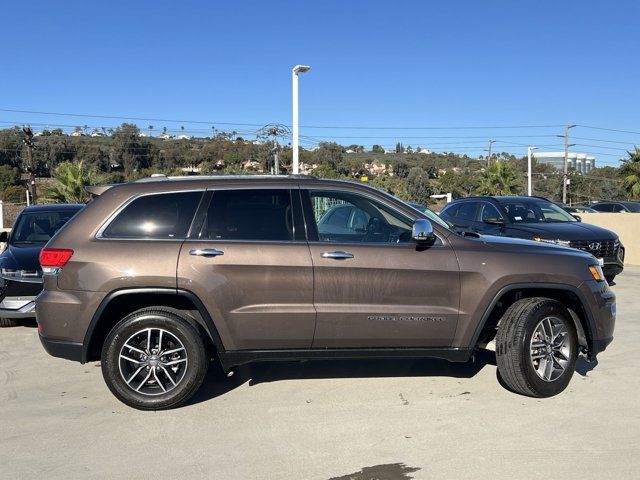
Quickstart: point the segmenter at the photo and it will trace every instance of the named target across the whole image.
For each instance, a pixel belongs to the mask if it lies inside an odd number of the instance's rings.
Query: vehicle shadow
[[[282,380],[294,380],[340,378],[420,377],[439,377],[472,378],[487,365],[496,365],[495,353],[487,350],[481,350],[476,353],[474,361],[463,363],[455,363],[437,359],[360,359],[338,360],[320,360],[281,362],[263,362],[242,366],[235,369],[231,378],[224,375],[220,368],[212,364],[203,385],[187,404],[192,405],[218,397],[248,382],[249,386]]]

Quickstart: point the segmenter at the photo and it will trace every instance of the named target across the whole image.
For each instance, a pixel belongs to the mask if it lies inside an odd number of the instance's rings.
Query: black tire
[[[519,300],[509,307],[500,322],[496,338],[496,356],[499,374],[508,388],[513,391],[520,394],[533,397],[550,397],[561,393],[568,385],[573,375],[578,352],[577,334],[574,323],[568,311],[559,302],[547,298],[538,297]],[[532,361],[530,347],[534,331],[540,322],[547,317],[553,317],[563,324],[567,332],[566,338],[570,350],[567,363],[564,370],[558,377],[552,380],[545,380],[538,375]]]
[[[605,280],[606,278],[607,283],[612,284],[613,284],[614,280],[616,276],[617,275],[605,275]]]
[[[120,401],[134,408],[142,410],[160,410],[174,408],[186,402],[196,392],[203,382],[208,368],[209,358],[205,344],[198,330],[179,314],[159,307],[151,307],[136,311],[123,319],[111,330],[103,345],[101,361],[104,380],[111,391]],[[157,371],[160,381],[148,380],[155,383],[156,393],[137,393],[133,387],[139,381],[144,384],[138,375],[131,381],[133,386],[128,385],[120,368],[135,368],[143,357],[139,353],[127,349],[127,354],[138,355],[135,359],[138,363],[128,363],[120,359],[121,350],[126,342],[135,342],[135,335],[147,329],[163,329],[165,338],[172,338],[180,342],[184,348],[184,355],[187,360],[184,364],[184,372],[176,374],[176,385],[172,387],[167,378],[171,372],[161,373],[159,366]],[[169,389],[165,392],[157,388],[163,379]],[[140,374],[144,378],[146,372]],[[142,369],[149,371],[146,366]],[[154,384],[148,388],[153,389]],[[128,378],[130,372],[126,372]]]
[[[14,327],[18,325],[18,323],[16,319],[10,318],[0,318],[0,328]]]

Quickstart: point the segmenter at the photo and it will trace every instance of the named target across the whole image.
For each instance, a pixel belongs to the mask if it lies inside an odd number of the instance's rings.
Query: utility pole
[[[540,147],[529,146],[528,149],[528,196],[532,196],[532,150],[538,149]]]
[[[567,125],[565,129],[565,133],[564,137],[565,141],[564,155],[563,168],[563,181],[562,200],[563,204],[566,204],[567,196],[568,174],[568,150],[570,146],[574,146],[569,144],[569,130],[577,125]],[[564,136],[559,135],[560,138]]]
[[[280,146],[278,142],[278,137],[285,139],[291,135],[291,131],[287,126],[279,124],[269,124],[259,129],[256,134],[257,138],[270,141],[271,145],[270,153],[273,153],[273,162],[270,167],[271,174],[277,175],[280,173],[279,160],[279,152]]]
[[[28,190],[31,196],[31,204],[37,204],[37,197],[35,177],[35,169],[34,165],[32,152],[33,144],[33,133],[31,127],[23,127],[23,131],[24,135],[23,141],[27,149],[28,166],[27,166],[26,170],[28,174]]]
[[[491,162],[492,148],[492,144],[496,141],[492,139],[489,139],[488,144],[488,150],[487,163],[487,167],[489,167]]]

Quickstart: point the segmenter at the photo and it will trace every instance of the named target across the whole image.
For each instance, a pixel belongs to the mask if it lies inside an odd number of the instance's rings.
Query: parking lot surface
[[[497,382],[494,354],[484,351],[475,364],[458,365],[439,361],[356,361],[262,364],[239,369],[231,379],[210,371],[208,382],[188,405],[173,411],[139,412],[119,403],[104,385],[98,363],[83,365],[49,357],[41,347],[34,326],[0,330],[0,478],[121,478],[326,479],[381,480],[460,478],[525,479],[550,478],[638,478],[640,463],[640,320],[640,267],[630,267],[617,279],[618,317],[614,342],[594,366],[581,360],[569,388],[556,398],[538,400],[511,394]]]

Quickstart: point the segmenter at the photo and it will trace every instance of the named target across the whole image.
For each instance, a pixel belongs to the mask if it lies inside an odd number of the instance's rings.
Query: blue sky
[[[277,1],[265,2],[70,2],[17,2],[3,5],[5,50],[8,54],[0,81],[0,109],[185,120],[180,122],[138,121],[139,126],[207,131],[212,124],[222,129],[235,129],[250,137],[254,127],[221,123],[290,123],[290,68],[297,63],[308,63],[313,69],[300,78],[301,124],[310,126],[441,127],[435,130],[331,129],[301,128],[307,147],[320,139],[334,139],[343,144],[409,144],[479,155],[490,136],[498,140],[493,149],[525,153],[525,144],[544,144],[560,150],[562,125],[569,123],[640,132],[639,2],[565,1]],[[571,133],[580,139],[574,150],[595,154],[601,164],[615,162],[634,143],[640,143],[640,133],[623,133],[577,127]],[[1,122],[104,126],[116,125],[121,120],[58,116],[0,111]],[[526,126],[530,125],[559,125],[547,128],[440,128],[445,127]]]

